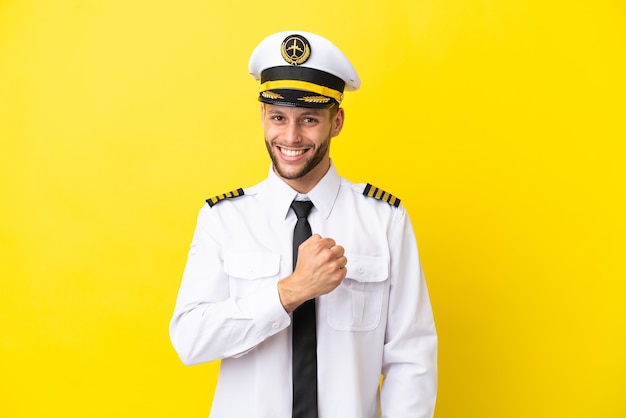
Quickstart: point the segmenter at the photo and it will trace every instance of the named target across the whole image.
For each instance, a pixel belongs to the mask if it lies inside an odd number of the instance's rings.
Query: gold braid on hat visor
[[[275,89],[293,89],[309,91],[315,93],[335,99],[337,102],[341,103],[343,96],[343,92],[313,83],[299,80],[274,80],[265,82],[260,85],[259,91],[262,92]]]

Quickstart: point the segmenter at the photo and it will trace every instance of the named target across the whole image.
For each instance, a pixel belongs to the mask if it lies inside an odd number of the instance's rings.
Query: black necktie
[[[316,345],[316,325],[315,298],[302,303],[293,313],[292,325],[293,362],[292,366],[293,386],[293,418],[317,418],[317,368]],[[311,236],[311,228],[307,217],[314,204],[309,201],[294,201],[291,206],[298,217],[294,231],[293,246],[293,268],[295,269],[299,245]]]

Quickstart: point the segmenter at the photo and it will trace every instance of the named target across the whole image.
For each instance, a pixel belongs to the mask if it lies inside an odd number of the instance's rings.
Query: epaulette
[[[238,197],[244,195],[244,190],[241,188],[236,189],[236,190],[216,196],[206,200],[207,204],[211,207],[212,207],[219,202],[223,200]]]
[[[400,204],[400,199],[399,199],[388,193],[368,183],[363,191],[363,195],[375,198],[375,199],[384,201],[397,208]]]

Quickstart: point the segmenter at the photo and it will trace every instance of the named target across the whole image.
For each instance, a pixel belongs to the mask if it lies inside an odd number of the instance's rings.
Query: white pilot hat
[[[259,101],[278,105],[319,108],[327,108],[342,101],[344,90],[353,91],[360,87],[360,80],[353,66],[344,54],[330,41],[316,34],[300,31],[284,31],[268,36],[253,51],[249,61],[249,72],[255,79],[260,81]]]

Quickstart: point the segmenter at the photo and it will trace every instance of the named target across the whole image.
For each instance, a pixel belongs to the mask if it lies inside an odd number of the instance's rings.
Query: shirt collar
[[[340,177],[331,159],[330,167],[326,174],[314,187],[307,195],[324,219],[329,217],[337,197],[341,181]],[[279,177],[274,171],[272,166],[270,166],[268,178],[268,188],[270,203],[273,211],[281,216],[282,220],[286,218],[289,212],[291,203],[299,193],[292,188]]]

